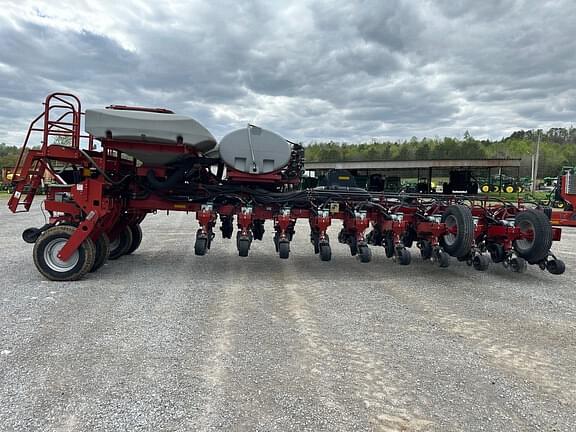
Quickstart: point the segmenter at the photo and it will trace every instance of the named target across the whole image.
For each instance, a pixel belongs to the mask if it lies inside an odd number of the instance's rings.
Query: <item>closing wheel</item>
[[[282,259],[287,259],[289,258],[290,250],[290,242],[286,241],[280,241],[278,245],[278,249],[279,257]]]
[[[372,257],[370,248],[366,245],[362,245],[358,247],[358,256],[361,262],[363,263],[367,263],[371,261],[371,257]]]
[[[514,257],[510,259],[509,263],[509,267],[512,271],[517,273],[521,273],[525,272],[527,268],[527,264],[526,260],[520,257]]]
[[[115,260],[119,258],[125,254],[132,244],[132,231],[129,226],[126,226],[118,235],[114,240],[110,241],[110,251],[108,259],[111,260]]]
[[[330,261],[331,259],[331,248],[329,243],[320,243],[319,248],[320,257],[321,261]]]
[[[204,256],[206,253],[208,249],[207,247],[208,243],[208,239],[205,237],[197,236],[195,243],[194,248],[195,255],[200,256]]]
[[[411,255],[409,250],[405,248],[399,248],[398,250],[397,248],[397,253],[398,263],[401,265],[409,265],[411,261]]]
[[[39,272],[49,280],[58,281],[70,281],[79,279],[90,271],[95,261],[95,246],[93,241],[89,237],[84,241],[68,260],[64,261],[58,258],[58,254],[77,228],[70,226],[57,226],[47,230],[39,237],[34,246],[33,253],[34,262]]]
[[[142,230],[139,224],[133,224],[135,225],[130,225],[129,228],[131,230],[132,234],[132,241],[130,246],[125,253],[126,254],[131,254],[138,249],[141,243],[142,239]]]
[[[487,255],[475,255],[472,260],[472,264],[474,268],[475,269],[479,271],[483,271],[487,270],[489,266],[490,260]]]
[[[531,263],[536,263],[547,258],[549,252],[552,245],[552,227],[550,222],[544,212],[532,209],[528,209],[517,214],[515,220],[515,226],[519,228],[524,237],[513,242],[514,249],[519,256],[527,260]]]
[[[441,221],[446,225],[447,233],[440,237],[440,244],[445,252],[454,257],[463,257],[469,254],[474,238],[474,223],[471,211],[469,207],[462,205],[452,205],[447,207],[445,211],[442,215]]]
[[[102,233],[94,243],[95,247],[95,258],[94,263],[91,268],[89,272],[94,272],[101,268],[105,263],[108,259],[109,254],[110,250],[110,243],[108,237],[105,233]]]
[[[242,238],[238,239],[237,244],[239,256],[243,257],[247,257],[250,249],[251,242],[249,239],[245,238]]]
[[[323,244],[328,244],[329,246],[329,238],[328,234],[324,234],[323,240],[320,240],[319,234],[317,233],[311,238],[314,248],[314,253],[317,254],[321,252],[321,249],[320,249]]]
[[[554,260],[547,261],[546,264],[546,268],[551,274],[558,275],[563,274],[565,271],[565,266],[564,261],[556,259],[552,259]]]
[[[436,253],[436,259],[439,266],[439,267],[443,268],[447,268],[449,266],[450,262],[450,258],[449,254],[444,251],[441,250]]]

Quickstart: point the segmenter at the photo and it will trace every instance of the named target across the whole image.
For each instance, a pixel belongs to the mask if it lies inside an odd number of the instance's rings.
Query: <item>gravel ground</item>
[[[554,276],[531,266],[525,274],[514,274],[495,264],[483,274],[454,261],[446,270],[421,261],[413,248],[413,265],[404,268],[385,258],[383,249],[373,250],[374,261],[366,265],[347,255],[347,247],[333,243],[333,261],[324,264],[313,253],[305,225],[299,224],[289,260],[280,260],[275,254],[268,224],[264,242],[254,242],[249,258],[238,258],[233,241],[216,239],[207,257],[193,255],[194,216],[185,214],[151,215],[143,223],[144,239],[140,249],[77,282],[63,283],[44,281],[32,263],[32,246],[20,240],[22,229],[44,224],[38,208],[29,214],[9,215],[4,200],[0,202],[0,271],[0,431],[172,430],[276,431],[574,431],[576,423],[576,230],[565,229],[563,241],[553,247],[569,268],[563,276]],[[331,237],[335,240],[338,227],[332,228]]]

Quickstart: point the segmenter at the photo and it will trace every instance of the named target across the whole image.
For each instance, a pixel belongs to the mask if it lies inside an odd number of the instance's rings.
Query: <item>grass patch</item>
[[[482,195],[486,195],[492,198],[499,199],[507,201],[517,201],[519,197],[526,200],[537,201],[548,201],[549,192],[537,192],[532,193],[532,192],[526,193],[528,192],[516,193],[486,193],[488,194],[479,193]]]

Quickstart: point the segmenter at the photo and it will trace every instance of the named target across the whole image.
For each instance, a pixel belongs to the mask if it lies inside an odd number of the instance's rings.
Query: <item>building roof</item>
[[[363,170],[394,169],[445,168],[496,168],[519,167],[522,159],[436,159],[434,160],[386,160],[376,161],[372,160],[364,161],[342,161],[320,162],[305,162],[305,170],[313,170],[344,169],[352,170],[357,169]]]

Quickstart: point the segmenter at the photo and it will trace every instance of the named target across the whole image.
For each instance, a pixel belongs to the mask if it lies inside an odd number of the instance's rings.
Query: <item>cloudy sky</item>
[[[196,1],[92,0],[88,2],[59,0],[47,1],[0,0],[0,142],[19,145],[29,121],[40,112],[42,99],[50,92],[66,90],[78,94],[86,107],[102,107],[111,103],[168,107],[199,120],[218,137],[249,122],[268,128],[296,141],[341,140],[352,142],[382,138],[461,136],[467,128],[474,136],[498,138],[520,128],[571,126],[576,118],[576,0],[390,0]]]

